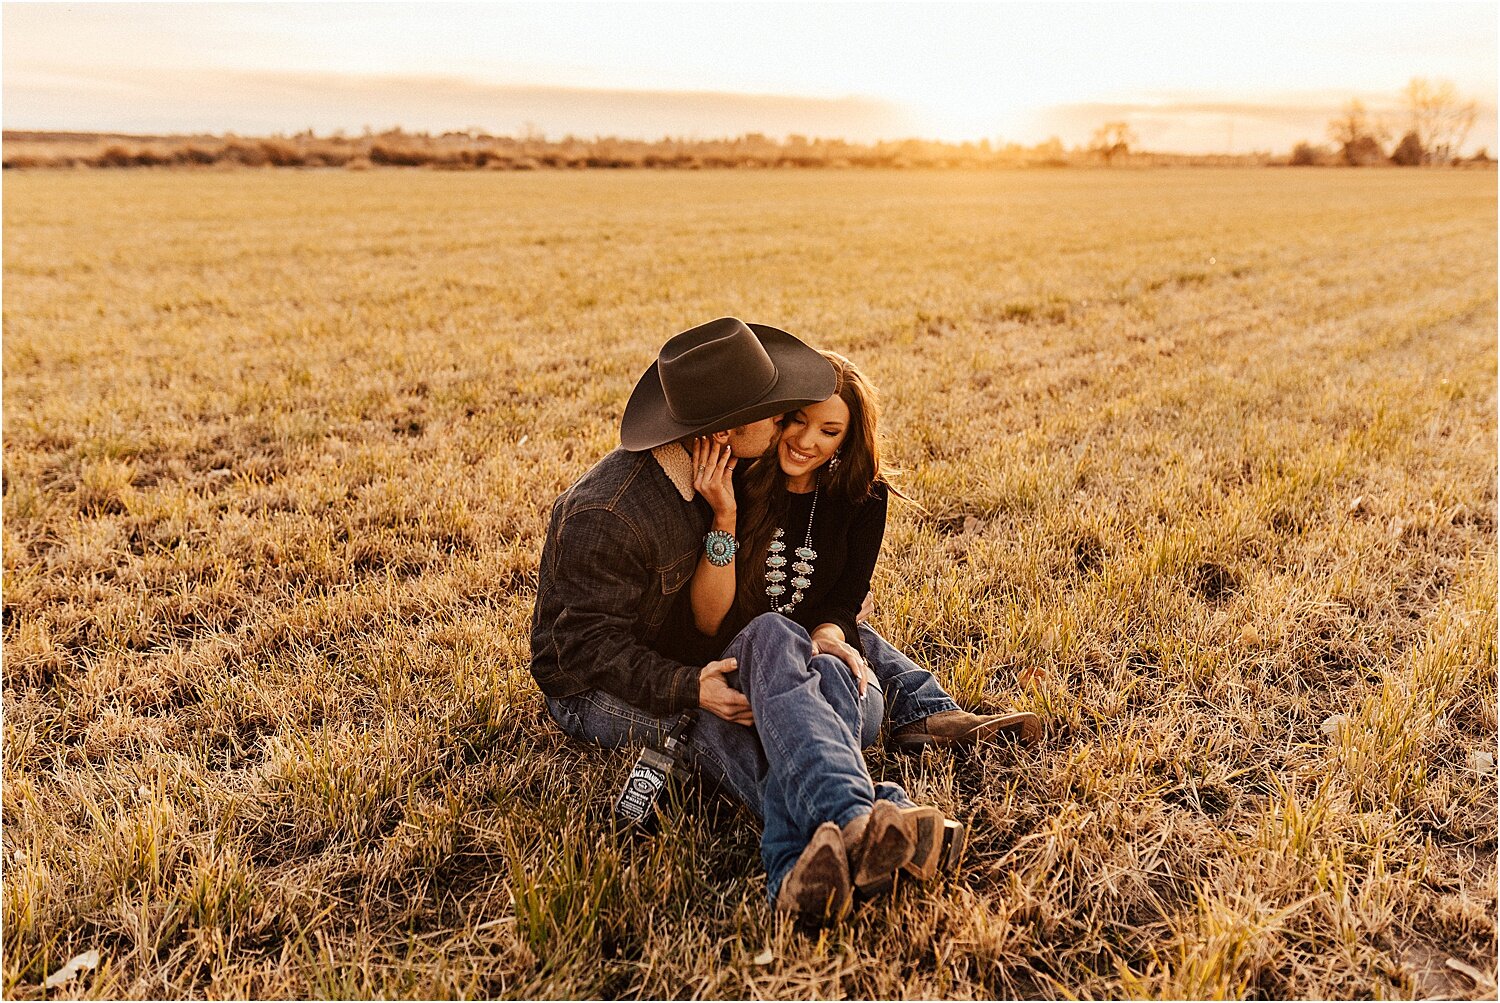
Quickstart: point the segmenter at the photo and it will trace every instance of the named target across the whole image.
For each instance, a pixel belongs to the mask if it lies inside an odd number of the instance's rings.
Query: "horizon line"
[[[215,154],[222,155],[236,142],[263,143],[296,141],[351,146],[387,138],[431,142],[459,136],[473,142],[500,141],[526,147],[594,146],[608,144],[651,146],[711,147],[717,145],[737,145],[748,140],[794,152],[802,142],[814,148],[821,145],[849,147],[851,153],[917,144],[971,156],[1002,158],[1019,154],[1035,156],[1091,156],[1101,154],[1098,147],[1079,143],[1065,144],[1056,135],[1034,144],[992,141],[987,137],[976,140],[947,140],[910,136],[863,141],[834,136],[788,133],[778,137],[755,131],[704,138],[664,135],[654,139],[615,135],[584,137],[570,134],[552,139],[540,134],[530,136],[474,130],[408,130],[398,125],[379,130],[365,127],[355,134],[336,129],[323,135],[309,128],[295,132],[243,133],[230,130],[219,132],[150,132],[8,128],[0,129],[0,140],[7,144],[59,145],[111,141],[186,145],[198,140],[225,143]],[[1123,154],[1126,160],[1151,157],[1224,160],[1274,160],[1284,155],[1297,156],[1299,148],[1308,147],[1313,155],[1338,157],[1340,145],[1328,139],[1315,144],[1305,139],[1294,143],[1285,154],[1273,148],[1250,149],[1238,152],[1177,150],[1157,147],[1133,146],[1109,156]],[[128,160],[91,166],[133,166],[168,165],[174,162],[162,159],[142,160],[133,165]],[[1472,157],[1456,156],[1454,162],[1483,158],[1493,161],[1488,144],[1478,144]],[[438,160],[405,163],[397,160],[377,162],[390,166],[417,166],[440,165]],[[137,149],[131,156],[166,157],[162,152]],[[271,166],[320,166],[299,161],[275,164]],[[469,157],[487,151],[468,148]],[[1381,143],[1381,158],[1385,157],[1385,143]],[[555,151],[541,152],[544,159]],[[27,166],[59,166],[55,163]],[[918,156],[923,151],[906,151]]]
[[[8,72],[3,98],[6,123],[22,118],[39,126],[15,131],[143,135],[271,135],[379,131],[390,126],[425,133],[475,132],[505,136],[533,130],[543,135],[604,136],[648,142],[650,136],[694,139],[753,134],[834,138],[854,144],[916,139],[929,142],[1035,145],[1053,137],[1070,145],[1085,145],[1095,129],[1109,121],[1126,120],[1145,146],[1205,153],[1284,147],[1325,139],[1327,124],[1350,100],[1361,100],[1373,115],[1390,119],[1401,115],[1399,90],[1346,89],[1273,90],[1260,94],[1149,92],[1118,99],[1064,102],[1027,109],[1007,120],[997,113],[991,127],[962,127],[893,100],[850,92],[839,97],[697,89],[627,88],[489,83],[457,75],[175,70],[121,75],[118,71]],[[1494,96],[1473,99],[1480,114],[1471,140],[1475,146],[1497,144]],[[513,123],[511,130],[495,129],[497,122]]]
[[[755,130],[709,136],[600,134],[586,136],[573,133],[551,135],[540,129],[536,135],[469,129],[410,129],[398,124],[380,128],[362,126],[357,130],[340,128],[326,132],[308,128],[294,131],[242,132],[234,130],[145,132],[121,130],[93,130],[11,127],[0,129],[0,140],[11,142],[113,139],[145,142],[183,140],[305,140],[327,142],[356,142],[390,136],[432,140],[450,137],[465,137],[476,141],[491,140],[550,145],[614,142],[644,144],[706,145],[755,139],[782,147],[799,138],[810,144],[839,144],[855,147],[873,147],[914,143],[956,148],[987,148],[996,154],[1012,148],[1033,152],[1056,145],[1069,152],[1088,152],[1087,143],[1067,143],[1055,135],[1034,143],[991,137],[952,140],[920,135],[888,136],[870,140],[852,139],[846,136],[792,132],[777,134]],[[1269,149],[1248,150],[1238,153],[1184,151],[1161,148],[1132,147],[1131,154],[1183,156],[1252,156],[1272,153]]]

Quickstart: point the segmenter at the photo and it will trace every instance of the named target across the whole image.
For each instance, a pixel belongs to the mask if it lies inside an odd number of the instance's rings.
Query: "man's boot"
[[[888,747],[894,751],[918,754],[928,748],[970,748],[983,743],[1005,740],[1014,740],[1025,746],[1035,745],[1043,735],[1040,722],[1035,714],[1028,712],[1012,712],[1004,714],[983,716],[960,710],[953,710],[934,714],[896,729],[888,738]]]

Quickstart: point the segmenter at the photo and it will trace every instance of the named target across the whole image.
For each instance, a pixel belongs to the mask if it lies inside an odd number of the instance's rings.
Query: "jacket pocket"
[[[664,596],[673,596],[683,588],[690,580],[696,569],[698,553],[694,551],[679,558],[660,572],[661,591]]]
[[[665,621],[681,590],[689,583],[696,568],[698,553],[694,550],[672,562],[658,573],[660,596],[653,605],[656,607],[647,614],[647,622],[651,628],[658,628]]]

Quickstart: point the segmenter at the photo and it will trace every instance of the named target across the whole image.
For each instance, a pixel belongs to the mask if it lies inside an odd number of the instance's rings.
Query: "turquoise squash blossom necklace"
[[[803,598],[810,585],[817,553],[811,547],[813,522],[815,515],[819,490],[815,487],[803,545],[793,552],[797,560],[790,566],[794,574],[789,583],[793,590],[790,599],[782,605],[777,605],[777,600],[786,593],[788,582],[785,531],[780,526],[776,529],[766,557],[766,595],[770,597],[772,610],[777,613],[786,614],[794,610]]]

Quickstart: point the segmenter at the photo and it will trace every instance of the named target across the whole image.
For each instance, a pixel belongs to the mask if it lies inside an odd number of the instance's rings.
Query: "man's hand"
[[[732,474],[738,462],[727,444],[722,445],[709,437],[694,438],[692,447],[693,483],[694,490],[707,501],[714,512],[716,525],[721,522],[732,528],[736,518],[737,511],[732,482]]]
[[[855,619],[857,624],[862,624],[867,622],[874,612],[873,591],[867,593],[857,614]]]
[[[743,693],[731,686],[724,677],[728,673],[737,670],[737,659],[731,658],[710,662],[700,671],[699,706],[728,722],[752,727],[754,722],[749,701]]]
[[[869,670],[866,662],[855,648],[844,641],[828,637],[813,636],[812,645],[814,654],[827,654],[838,658],[846,664],[856,680],[859,696],[864,696],[867,686]]]

